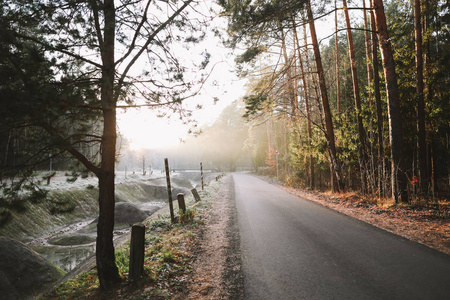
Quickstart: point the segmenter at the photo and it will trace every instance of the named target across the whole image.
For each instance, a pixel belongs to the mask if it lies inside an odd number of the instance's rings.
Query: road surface
[[[234,173],[235,195],[240,230],[245,299],[412,299],[450,299],[450,257],[426,247],[336,212],[312,202],[290,194],[255,177],[241,173]]]

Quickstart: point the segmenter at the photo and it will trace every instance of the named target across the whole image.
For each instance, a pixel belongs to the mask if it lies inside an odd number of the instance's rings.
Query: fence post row
[[[129,274],[129,279],[134,280],[138,278],[142,275],[145,256],[145,225],[141,224],[133,224],[131,232],[130,251]],[[168,193],[170,212],[172,224],[175,221],[173,209],[172,193],[171,188],[168,160],[166,157],[164,160]],[[179,209],[186,213],[186,206],[184,196],[184,194],[180,193],[177,196]],[[191,191],[196,201],[197,202],[202,201],[196,189],[194,187]],[[201,169],[202,189],[204,188],[203,179],[203,172],[202,163],[200,163]]]

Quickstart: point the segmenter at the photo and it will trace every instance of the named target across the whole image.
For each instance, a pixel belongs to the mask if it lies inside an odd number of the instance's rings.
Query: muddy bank
[[[98,190],[96,187],[96,179],[91,179],[82,184],[71,185],[67,183],[63,184],[57,181],[53,182],[48,188],[50,190],[45,199],[38,202],[28,202],[24,204],[24,208],[20,210],[10,210],[8,221],[0,226],[0,235],[8,237],[27,243],[39,238],[50,235],[54,232],[58,232],[70,225],[80,222],[92,221],[98,214]],[[163,206],[167,201],[167,189],[165,186],[165,179],[160,176],[155,178],[145,178],[138,177],[134,179],[130,176],[126,179],[129,180],[116,183],[116,202],[122,202],[133,203],[139,205],[145,203],[153,202],[157,206]],[[175,180],[179,181],[180,185],[173,183],[173,193],[190,193],[189,188],[185,185],[191,185],[191,180],[180,174],[174,174]],[[43,186],[44,189],[48,187]]]
[[[34,295],[47,289],[57,280],[63,276],[63,271],[50,264],[47,260],[21,243],[5,237],[0,237],[0,268],[0,299],[32,299]]]

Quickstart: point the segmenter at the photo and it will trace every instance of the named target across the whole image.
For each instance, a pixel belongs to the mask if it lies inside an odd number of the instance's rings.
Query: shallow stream
[[[56,266],[67,272],[72,270],[85,260],[95,254],[96,232],[96,219],[89,219],[91,220],[71,224],[61,229],[46,236],[35,239],[27,244],[35,251],[42,255],[49,261]],[[156,207],[160,208],[165,206],[166,202],[157,202],[153,201],[144,203],[134,203],[138,208],[147,212],[149,217],[156,209]],[[117,223],[117,227],[114,231],[114,239],[129,232],[131,228],[127,225]]]

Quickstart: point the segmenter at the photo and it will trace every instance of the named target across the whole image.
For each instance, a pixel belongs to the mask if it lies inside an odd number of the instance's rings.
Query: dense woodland
[[[385,25],[381,12],[382,1],[321,1],[322,5],[312,1],[258,1],[254,2],[226,1],[222,3],[229,21],[230,45],[239,48],[245,47],[246,51],[236,59],[241,75],[249,78],[251,87],[245,99],[245,116],[249,123],[250,137],[244,146],[252,153],[253,167],[270,167],[275,172],[276,150],[283,180],[292,185],[312,188],[331,187],[334,191],[353,190],[371,196],[394,197],[396,201],[408,202],[421,196],[427,199],[448,197],[450,174],[449,124],[450,116],[449,86],[450,66],[450,4],[445,1],[384,1]],[[335,22],[327,25],[336,28],[333,35],[318,41],[315,35],[315,24],[324,16],[334,16]]]

